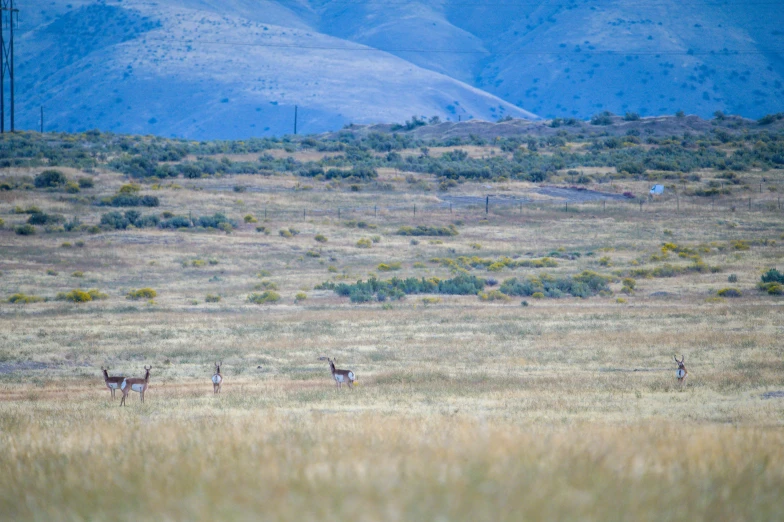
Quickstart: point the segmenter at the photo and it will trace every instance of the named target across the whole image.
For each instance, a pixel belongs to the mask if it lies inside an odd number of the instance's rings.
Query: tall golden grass
[[[289,239],[255,232],[255,223],[231,232],[139,230],[17,236],[8,228],[26,218],[10,210],[32,204],[97,224],[104,209],[60,198],[58,194],[16,190],[0,194],[0,211],[7,226],[0,234],[0,515],[3,520],[352,520],[779,520],[784,518],[784,398],[784,353],[780,343],[784,312],[780,299],[753,289],[762,271],[781,263],[783,226],[778,214],[655,206],[645,211],[596,205],[492,210],[460,208],[414,213],[384,210],[402,204],[430,205],[437,202],[433,180],[417,174],[411,188],[401,173],[381,171],[382,188],[365,187],[358,194],[321,181],[304,191],[294,176],[180,180],[185,188],[159,190],[163,210],[200,215],[222,212],[237,220],[250,213],[271,230],[294,227],[302,233]],[[348,282],[379,275],[379,263],[401,263],[397,277],[453,277],[448,267],[428,260],[478,254],[471,245],[481,243],[481,257],[541,257],[553,252],[564,254],[548,272],[557,275],[657,267],[663,241],[699,249],[704,261],[722,272],[689,273],[670,278],[639,278],[625,305],[612,296],[485,303],[474,296],[439,296],[442,301],[425,305],[420,298],[359,306],[314,286],[327,280]],[[130,376],[142,376],[144,364],[154,366],[143,406],[134,393],[123,409],[109,399],[99,367]],[[14,306],[5,300],[15,292],[49,297],[78,285],[108,293],[108,300],[78,304],[56,301]],[[400,225],[457,225],[460,235],[417,243],[395,233]],[[333,357],[360,377],[357,389],[337,391],[322,356]],[[263,280],[276,284],[281,302],[259,307],[246,299]],[[499,279],[542,274],[540,269],[518,267],[476,275]],[[104,171],[97,176],[97,195],[112,194],[124,180]],[[744,297],[721,301],[716,295],[731,273]],[[544,201],[529,183],[510,182],[498,188]],[[684,386],[677,386],[673,354],[685,354],[689,376]],[[211,378],[214,360],[224,361],[221,396],[213,396]],[[158,292],[153,302],[126,300],[128,290],[149,287]],[[613,189],[646,191],[648,182],[623,180]],[[469,195],[484,194],[483,184],[465,183],[453,191]],[[343,206],[342,218],[302,212]],[[380,236],[370,249],[356,249],[358,238]],[[382,211],[346,212],[347,207],[376,205]],[[84,248],[61,248],[62,241],[84,240]],[[734,240],[749,240],[750,250],[733,250]],[[371,232],[357,226],[360,219],[377,226]],[[232,184],[258,189],[234,194]],[[324,245],[314,239],[319,232],[330,239]],[[222,296],[219,302],[205,302],[207,294]],[[195,267],[193,259],[218,261]],[[67,275],[84,271],[77,284]],[[620,276],[610,289],[621,292]]]

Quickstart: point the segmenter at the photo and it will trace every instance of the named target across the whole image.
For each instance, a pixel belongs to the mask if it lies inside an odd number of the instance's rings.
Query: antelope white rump
[[[222,382],[222,378],[221,376],[217,374],[212,377],[212,382],[215,384],[219,384]]]
[[[686,374],[686,371],[683,369],[678,369],[677,371],[676,369],[676,374],[677,378],[684,378]]]
[[[132,390],[138,392],[142,392],[144,385],[142,384],[132,384],[131,386]]]

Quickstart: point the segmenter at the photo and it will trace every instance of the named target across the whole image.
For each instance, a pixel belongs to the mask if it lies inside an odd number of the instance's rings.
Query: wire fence
[[[457,217],[469,216],[484,217],[511,217],[537,212],[576,214],[615,214],[664,216],[675,215],[724,214],[728,215],[750,213],[782,214],[781,196],[720,198],[688,197],[673,197],[666,199],[643,199],[618,196],[565,199],[560,201],[531,199],[522,197],[486,195],[482,196],[444,196],[439,203],[426,204],[404,203],[393,205],[336,206],[332,208],[313,208],[309,207],[296,209],[275,207],[267,207],[262,210],[264,219],[328,217],[339,219],[380,218]]]

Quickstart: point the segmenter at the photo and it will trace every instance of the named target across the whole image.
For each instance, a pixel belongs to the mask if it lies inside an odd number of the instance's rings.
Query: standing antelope
[[[685,356],[683,354],[680,361],[678,361],[677,356],[674,356],[675,361],[678,365],[678,369],[676,371],[676,376],[679,384],[683,384],[684,380],[688,373],[684,365]]]
[[[346,382],[349,388],[353,388],[353,383],[357,380],[353,371],[348,370],[336,369],[335,367],[334,360],[328,358],[330,365],[332,374],[338,388],[341,388],[343,382]]]
[[[140,393],[140,399],[143,404],[144,400],[144,396],[145,392],[148,387],[151,367],[144,366],[146,373],[144,378],[125,378],[120,386],[123,393],[120,406],[125,405],[126,397],[130,390]]]
[[[108,371],[109,367],[105,368],[102,365],[101,369],[104,375],[105,384],[110,391],[112,399],[116,398],[115,397],[115,393],[116,389],[120,388],[121,384],[126,378],[122,376],[109,376]]]
[[[220,392],[222,382],[223,378],[221,374],[220,367],[222,365],[222,361],[215,363],[215,373],[211,379],[213,384],[214,390],[214,395]]]

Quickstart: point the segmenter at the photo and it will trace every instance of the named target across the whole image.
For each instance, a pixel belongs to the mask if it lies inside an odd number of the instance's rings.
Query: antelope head
[[[680,361],[677,359],[677,356],[673,356],[675,361],[678,365],[678,369],[685,369],[684,363],[685,357],[683,354]]]

